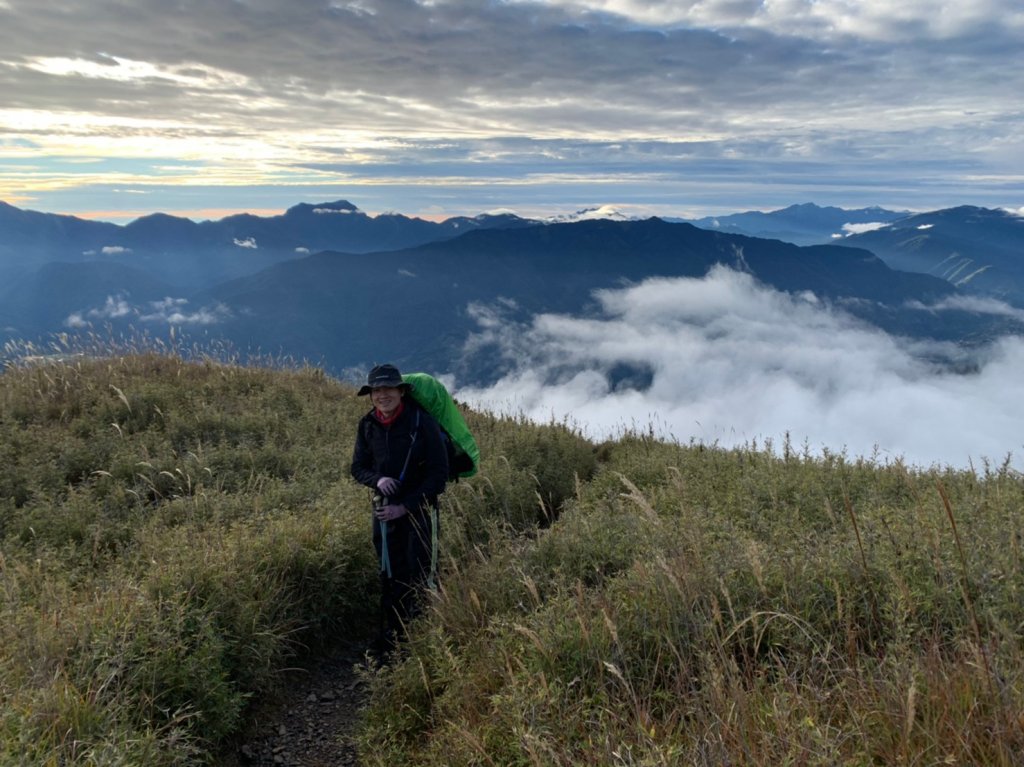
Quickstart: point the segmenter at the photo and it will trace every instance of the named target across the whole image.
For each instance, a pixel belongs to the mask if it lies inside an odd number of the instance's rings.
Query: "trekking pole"
[[[380,572],[385,573],[388,578],[392,577],[391,565],[389,556],[387,536],[388,521],[378,519],[377,522],[380,527],[381,537],[381,561]],[[373,495],[373,504],[375,511],[386,505],[387,498],[379,494]]]
[[[392,578],[392,573],[388,547],[387,534],[388,520],[378,520],[381,532],[381,572],[385,573],[388,578]],[[417,409],[415,427],[411,435],[410,444],[403,466],[398,478],[399,484],[404,480],[411,457],[414,445],[418,435],[420,419]],[[389,499],[379,494],[375,494],[373,498],[374,508],[376,510],[386,505]]]

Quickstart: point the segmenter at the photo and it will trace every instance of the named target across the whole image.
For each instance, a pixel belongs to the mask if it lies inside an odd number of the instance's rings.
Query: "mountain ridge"
[[[873,231],[852,235],[844,242],[870,249],[894,268],[936,275],[949,281],[967,293],[998,298],[1024,307],[1024,218],[1009,211],[968,206],[957,207],[913,215]]]
[[[437,222],[397,214],[367,215],[347,200],[318,203],[299,203],[276,216],[264,217],[246,213],[197,222],[157,211],[122,226],[64,215],[22,210],[0,201],[0,278],[8,280],[22,276],[50,261],[69,262],[109,261],[151,270],[159,278],[187,289],[196,289],[220,281],[256,272],[272,264],[326,249],[366,252],[407,247],[460,235],[465,229],[521,226],[535,223],[512,215],[481,215],[473,218],[456,217]]]
[[[0,210],[0,255],[17,240],[4,221],[17,221],[23,240],[38,225],[37,239],[46,240],[80,224],[92,235],[90,256],[78,245],[78,257],[8,270],[7,290],[0,292],[0,323],[6,338],[29,338],[83,324],[123,326],[130,321],[175,324],[222,336],[239,348],[308,359],[336,370],[373,361],[384,343],[394,350],[394,360],[441,371],[457,366],[468,336],[478,329],[474,306],[502,306],[503,322],[525,322],[537,313],[586,313],[595,309],[594,291],[635,284],[652,277],[703,277],[714,264],[748,272],[764,284],[791,293],[810,292],[889,332],[974,343],[1008,332],[1024,332],[1015,318],[996,320],[966,310],[940,317],[906,309],[909,304],[923,306],[965,293],[942,274],[900,269],[870,247],[874,237],[899,230],[912,239],[930,231],[893,224],[833,243],[799,246],[788,241],[736,234],[658,218],[626,219],[593,218],[569,223],[543,223],[504,213],[452,218],[440,224],[393,214],[370,217],[346,200],[323,203],[300,203],[270,218],[242,214],[200,223],[164,214],[144,216],[123,227],[22,211],[5,204]],[[942,220],[957,222],[984,241],[971,221],[989,221],[991,210],[964,207],[929,213],[932,229]],[[336,242],[343,234],[349,243],[377,243],[374,251],[333,247],[294,249],[293,242]],[[790,216],[842,213],[807,204],[788,208]],[[868,218],[882,209],[866,208],[861,215]],[[394,246],[409,236],[415,245]],[[193,243],[182,251],[176,243]]]
[[[262,273],[221,284],[196,296],[197,303],[215,302],[233,308],[223,330],[241,347],[260,341],[272,348],[301,349],[301,357],[343,361],[345,367],[373,361],[384,340],[396,363],[475,374],[461,361],[465,339],[478,327],[467,306],[504,305],[507,323],[524,322],[538,313],[586,313],[593,309],[593,292],[656,277],[703,277],[717,264],[749,272],[766,284],[790,292],[810,291],[827,299],[854,299],[869,304],[899,305],[911,300],[933,301],[957,292],[940,278],[893,271],[867,250],[828,245],[802,248],[788,243],[723,234],[653,218],[641,222],[591,221],[516,229],[473,230],[459,238],[370,256],[327,252],[275,266]],[[297,317],[307,334],[300,338],[293,331]],[[382,317],[387,317],[386,332],[379,330]]]
[[[909,211],[894,211],[875,206],[857,209],[845,209],[832,206],[819,206],[813,203],[802,203],[767,212],[748,211],[719,216],[710,216],[697,219],[678,219],[699,227],[724,232],[773,239],[779,239],[800,245],[825,244],[843,233],[845,226],[892,222],[910,215]]]

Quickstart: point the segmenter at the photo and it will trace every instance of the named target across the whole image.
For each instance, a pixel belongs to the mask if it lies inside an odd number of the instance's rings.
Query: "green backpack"
[[[403,381],[411,386],[411,397],[437,421],[441,428],[448,452],[449,472],[449,479],[453,480],[473,476],[479,469],[480,453],[476,442],[455,402],[446,388],[439,380],[426,373],[411,373],[402,375]]]

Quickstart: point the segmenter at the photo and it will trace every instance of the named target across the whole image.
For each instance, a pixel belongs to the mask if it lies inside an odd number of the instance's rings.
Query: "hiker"
[[[448,474],[448,457],[438,423],[408,395],[411,388],[394,365],[385,364],[372,367],[358,396],[369,395],[374,408],[359,421],[350,473],[356,481],[374,490],[373,542],[381,564],[381,635],[378,640],[380,651],[390,651],[404,634],[405,624],[419,612],[419,596],[424,587],[433,587],[437,564],[438,496],[444,491]]]

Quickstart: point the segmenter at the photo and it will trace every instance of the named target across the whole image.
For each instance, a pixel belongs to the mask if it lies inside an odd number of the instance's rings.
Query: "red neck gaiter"
[[[374,415],[381,424],[385,426],[390,426],[402,413],[404,409],[404,402],[400,401],[399,405],[392,414],[390,418],[385,418],[379,409],[375,409]]]

